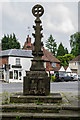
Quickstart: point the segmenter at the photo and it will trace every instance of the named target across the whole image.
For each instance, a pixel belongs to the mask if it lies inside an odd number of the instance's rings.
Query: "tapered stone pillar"
[[[32,35],[33,35],[35,39],[34,46],[34,51],[33,49],[32,54],[34,57],[32,61],[32,65],[31,66],[30,71],[28,71],[26,76],[24,77],[23,88],[23,94],[26,95],[49,95],[50,91],[50,79],[45,71],[44,65],[44,61],[42,60],[43,52],[41,49],[43,45],[43,42],[42,44],[41,39],[43,36],[41,32],[43,30],[42,27],[40,17],[43,15],[44,11],[43,7],[40,5],[35,5],[32,10],[33,15],[36,17],[35,22],[35,26],[33,26],[33,27],[35,31],[34,35],[33,33]]]

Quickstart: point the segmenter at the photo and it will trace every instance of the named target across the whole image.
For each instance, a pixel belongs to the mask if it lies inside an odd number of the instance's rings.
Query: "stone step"
[[[62,97],[60,93],[52,93],[48,96],[24,96],[24,95],[20,93],[21,94],[17,93],[19,94],[15,94],[10,97],[10,102],[13,103],[33,103],[37,102],[48,103],[58,103],[62,102]]]
[[[24,112],[28,113],[30,112],[33,113],[75,113],[80,112],[80,107],[76,106],[64,106],[50,105],[37,105],[31,104],[33,105],[23,104],[10,104],[6,105],[3,105],[2,108],[2,112],[21,112],[26,113]]]
[[[59,113],[60,107],[56,106],[42,105],[30,105],[22,104],[24,105],[20,104],[13,104],[15,105],[11,104],[9,105],[3,105],[2,108],[2,112],[24,112],[28,113],[26,112],[37,113]]]
[[[13,113],[2,113],[2,119],[0,120],[19,120],[17,119],[24,120],[80,120],[80,116],[77,114],[68,114],[54,113],[15,113],[11,112]],[[1,118],[1,113],[0,116]]]

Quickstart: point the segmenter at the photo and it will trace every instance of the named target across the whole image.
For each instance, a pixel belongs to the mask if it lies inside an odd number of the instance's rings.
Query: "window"
[[[19,77],[23,76],[22,75],[21,71],[20,73],[19,71]]]
[[[75,64],[76,66],[76,61]]]
[[[19,80],[21,80],[22,73],[23,72],[19,71]]]
[[[77,64],[80,65],[80,62]]]
[[[18,71],[16,70],[14,70],[14,79],[18,79]]]
[[[13,72],[11,70],[9,73],[9,78],[12,79],[13,79]]]
[[[56,67],[56,63],[52,63],[52,67]]]
[[[2,71],[0,71],[0,79],[4,79],[4,72]]]
[[[2,72],[0,70],[0,79],[2,79]]]
[[[16,65],[20,65],[20,58],[16,58]]]

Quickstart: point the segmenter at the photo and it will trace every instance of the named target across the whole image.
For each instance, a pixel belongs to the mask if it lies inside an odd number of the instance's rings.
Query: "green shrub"
[[[6,91],[5,90],[2,94],[2,104],[8,104],[10,100],[9,95],[10,94]]]
[[[55,78],[55,76],[51,76],[51,82],[54,82]]]

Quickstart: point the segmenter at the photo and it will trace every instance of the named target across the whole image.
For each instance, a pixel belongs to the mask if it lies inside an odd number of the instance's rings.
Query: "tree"
[[[68,54],[68,49],[66,47],[64,50],[65,55],[66,54]]]
[[[63,44],[61,42],[58,47],[57,54],[57,56],[63,56],[65,54],[65,50]]]
[[[72,54],[66,54],[63,56],[58,56],[57,58],[61,61],[60,66],[68,67],[67,66],[69,65],[69,61],[70,61],[74,58],[76,57]]]
[[[55,56],[56,54],[57,49],[57,45],[55,41],[55,38],[54,40],[51,34],[50,36],[46,42],[46,46],[51,53]]]
[[[12,49],[16,48],[14,49],[20,49],[20,44],[17,39],[14,33],[13,34],[12,36],[11,33],[9,37],[9,35],[6,36],[5,34],[4,36],[1,40],[2,46],[2,50]]]
[[[71,49],[71,53],[76,56],[80,55],[80,32],[77,32],[73,34],[70,36],[70,43]]]

